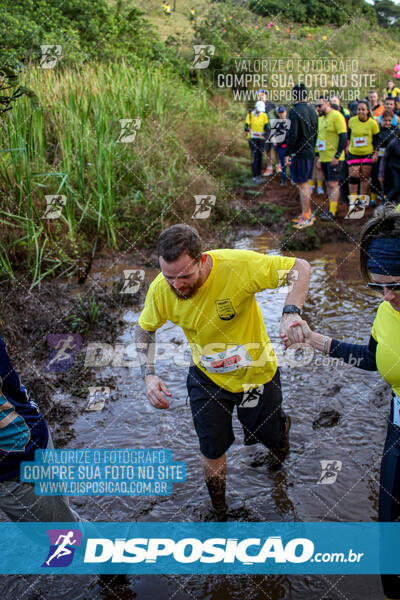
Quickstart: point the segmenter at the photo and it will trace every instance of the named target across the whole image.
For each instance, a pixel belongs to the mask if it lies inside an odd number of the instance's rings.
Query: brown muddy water
[[[389,389],[377,375],[346,366],[329,366],[318,353],[304,365],[296,367],[296,357],[284,358],[279,351],[285,410],[292,416],[290,453],[280,471],[271,472],[264,461],[267,453],[261,446],[243,447],[240,424],[234,419],[235,442],[228,454],[227,493],[230,510],[229,521],[376,521],[380,457],[383,446],[390,399]],[[187,463],[187,482],[174,485],[173,495],[166,497],[106,497],[72,498],[71,503],[85,518],[95,521],[201,521],[210,519],[209,502],[198,459],[198,445],[192,422],[190,408],[186,403],[186,368],[183,361],[160,360],[157,371],[172,391],[173,397],[169,411],[158,411],[150,406],[144,395],[144,386],[137,368],[119,367],[92,368],[94,385],[113,385],[112,397],[101,412],[82,412],[71,428],[73,436],[67,446],[71,448],[107,447],[112,448],[172,448],[174,459]],[[60,576],[4,576],[0,578],[0,597],[15,600],[151,599],[166,600],[375,600],[383,598],[379,576],[176,576],[128,576],[125,584],[101,587],[96,576]],[[312,281],[305,317],[313,328],[329,335],[362,343],[368,340],[379,299],[370,293],[359,278],[357,249],[352,244],[328,244],[316,251],[296,254],[309,260],[312,265]],[[285,294],[274,291],[265,291],[257,295],[271,341],[279,348],[278,327]],[[235,247],[278,253],[275,238],[243,232]],[[185,337],[179,328],[167,322],[158,333],[158,341],[172,344],[182,359]],[[321,460],[342,461],[342,467],[334,484],[320,486]],[[133,343],[133,328],[140,314],[127,310],[119,317],[125,324],[119,343],[128,345]],[[328,426],[312,427],[322,411],[336,411],[340,416]]]

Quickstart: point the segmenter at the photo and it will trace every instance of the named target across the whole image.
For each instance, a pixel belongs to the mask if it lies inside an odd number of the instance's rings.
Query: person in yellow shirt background
[[[340,194],[340,183],[344,175],[343,170],[345,158],[345,149],[347,141],[347,130],[345,118],[342,113],[337,110],[332,109],[330,100],[323,97],[320,97],[316,104],[316,108],[319,115],[318,126],[317,153],[318,151],[317,166],[321,167],[326,182],[329,201],[329,212],[320,214],[321,220],[332,220],[336,219],[338,205]]]
[[[358,188],[360,184],[360,193],[368,196],[370,187],[370,179],[372,164],[378,160],[378,153],[376,148],[378,142],[379,126],[377,122],[373,117],[371,113],[368,101],[363,100],[358,102],[357,111],[357,115],[350,118],[348,122],[349,147],[348,148],[347,163],[349,167],[349,184],[350,194],[359,194]]]
[[[393,80],[388,80],[387,85],[384,91],[383,92],[383,97],[385,98],[388,96],[395,97],[400,96],[400,88],[395,86],[395,84]]]
[[[249,111],[246,117],[244,129],[246,135],[248,139],[252,160],[251,168],[252,170],[253,183],[258,184],[263,184],[263,178],[261,177],[262,167],[262,159],[265,147],[265,142],[268,137],[270,130],[270,126],[268,117],[265,111],[265,102],[258,100],[253,111]]]
[[[185,224],[177,224],[166,229],[160,234],[157,250],[161,271],[151,284],[135,332],[135,338],[148,399],[156,409],[169,409],[171,393],[164,381],[156,375],[154,362],[155,346],[155,331],[168,320],[182,328],[190,345],[194,365],[189,368],[187,385],[194,424],[199,440],[204,474],[213,507],[220,516],[227,511],[225,494],[226,452],[233,442],[232,416],[234,408],[243,427],[245,445],[262,443],[272,451],[273,463],[271,468],[279,468],[288,451],[288,436],[290,421],[281,408],[282,396],[278,365],[255,295],[265,289],[272,289],[287,283],[291,286],[282,315],[280,333],[291,338],[291,343],[302,343],[301,330],[289,326],[300,313],[308,293],[310,274],[310,267],[307,261],[298,258],[264,254],[246,250],[222,249],[203,252],[201,239],[195,229]]]

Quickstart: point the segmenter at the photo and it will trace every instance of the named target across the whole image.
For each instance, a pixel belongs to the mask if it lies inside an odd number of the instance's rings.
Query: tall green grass
[[[213,194],[221,182],[220,165],[212,163],[216,153],[240,153],[240,146],[230,122],[228,128],[223,110],[215,108],[202,88],[192,89],[171,72],[147,66],[135,67],[122,63],[110,65],[89,65],[64,71],[35,69],[26,74],[24,85],[35,91],[41,106],[33,109],[28,99],[20,99],[2,121],[2,143],[0,149],[0,265],[11,279],[19,270],[28,271],[34,285],[47,275],[72,271],[83,255],[92,254],[101,245],[114,249],[137,250],[152,242],[161,227],[171,220],[183,219],[194,208],[193,194]],[[43,219],[46,207],[45,195],[65,194],[67,201],[58,220]],[[120,119],[141,119],[134,143],[119,143]],[[223,202],[223,186],[219,191]]]

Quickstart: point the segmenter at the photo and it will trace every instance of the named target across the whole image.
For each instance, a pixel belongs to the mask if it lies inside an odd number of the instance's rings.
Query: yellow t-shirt
[[[366,120],[368,121],[361,121],[358,116],[350,117],[348,124],[349,130],[351,129],[351,138],[349,148],[350,153],[360,156],[365,156],[374,152],[373,145],[373,136],[379,132],[379,127],[375,119],[371,117]]]
[[[385,381],[391,385],[396,395],[400,397],[400,313],[391,307],[389,302],[385,301],[380,304],[378,309],[372,329],[372,336],[377,342],[376,359],[378,371]]]
[[[392,97],[396,97],[400,95],[400,88],[399,88],[395,86],[390,92],[386,87],[383,93],[384,97],[391,95]]]
[[[319,116],[318,125],[318,129],[317,150],[319,153],[320,162],[330,162],[334,157],[336,153],[340,134],[347,132],[346,122],[344,117],[338,110],[332,110],[326,115]],[[346,152],[342,151],[339,160],[344,160]]]
[[[212,268],[205,282],[190,299],[181,300],[172,290],[161,272],[150,285],[139,321],[139,326],[148,331],[155,331],[168,320],[182,327],[190,345],[194,363],[215,383],[226,390],[236,393],[244,391],[243,383],[253,388],[272,380],[278,367],[277,359],[267,334],[261,312],[255,298],[256,293],[268,288],[275,288],[286,283],[287,274],[295,263],[296,258],[262,254],[257,252],[244,250],[221,249],[207,252],[213,259]]]
[[[262,112],[257,115],[256,116],[255,111],[251,111],[251,112],[247,114],[245,123],[249,125],[250,131],[247,138],[262,138],[264,134],[264,127],[267,122],[268,124],[268,117],[266,113]]]

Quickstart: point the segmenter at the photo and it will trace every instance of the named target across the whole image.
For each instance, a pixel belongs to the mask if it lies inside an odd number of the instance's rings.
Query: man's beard
[[[195,282],[195,283],[190,286],[188,286],[184,293],[179,292],[178,290],[171,285],[170,286],[171,290],[174,292],[178,299],[182,300],[186,300],[192,297],[202,285],[202,281],[201,280],[202,278],[201,273],[198,278]]]

